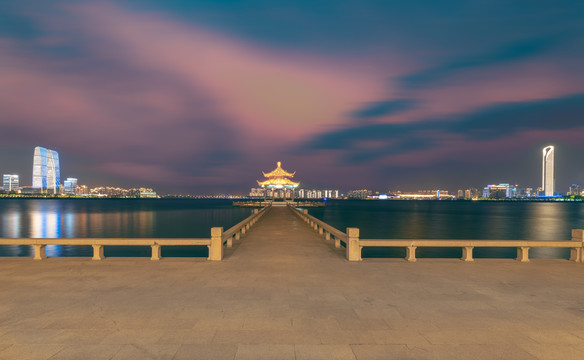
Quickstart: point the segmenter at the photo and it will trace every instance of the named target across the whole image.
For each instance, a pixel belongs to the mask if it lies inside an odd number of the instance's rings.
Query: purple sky
[[[0,172],[21,174],[21,185],[31,185],[33,147],[40,145],[60,152],[62,177],[78,177],[80,183],[89,185],[150,186],[162,193],[246,192],[261,176],[261,171],[271,171],[280,160],[286,170],[297,171],[296,179],[307,186],[347,189],[359,188],[416,190],[420,188],[455,189],[504,182],[540,187],[541,147],[551,144],[556,146],[557,191],[565,192],[571,183],[584,183],[584,3],[580,1],[439,1],[233,1],[37,1],[0,1]]]

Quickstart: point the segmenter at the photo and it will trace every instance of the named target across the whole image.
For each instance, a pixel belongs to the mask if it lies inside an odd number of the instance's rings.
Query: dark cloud
[[[531,130],[558,130],[584,127],[582,116],[584,112],[584,93],[562,98],[516,103],[499,104],[469,113],[446,118],[430,119],[408,123],[394,124],[375,124],[357,125],[318,135],[300,147],[309,151],[328,150],[342,150],[344,154],[341,160],[356,163],[373,160],[378,158],[432,148],[453,135],[475,140],[491,140]],[[368,148],[369,142],[376,145]]]
[[[433,86],[443,86],[446,79],[459,73],[477,68],[499,65],[517,61],[525,59],[546,53],[552,49],[559,43],[566,40],[565,36],[557,36],[555,37],[546,37],[530,39],[506,45],[488,53],[484,53],[458,58],[450,62],[438,66],[425,69],[419,72],[404,76],[397,79],[399,87],[406,90],[425,88]]]
[[[414,108],[418,101],[411,99],[398,99],[394,100],[391,100],[376,102],[369,103],[363,106],[363,108],[356,110],[350,114],[351,116],[356,118],[363,119],[375,118],[385,116],[392,115],[406,111]]]

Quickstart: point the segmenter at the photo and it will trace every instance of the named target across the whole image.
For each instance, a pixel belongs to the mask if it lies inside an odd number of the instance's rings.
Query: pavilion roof
[[[281,168],[281,162],[277,162],[277,168],[274,170],[268,173],[262,172],[265,177],[270,178],[287,177],[291,178],[295,175],[295,171],[294,173],[290,173]]]
[[[258,185],[259,185],[263,187],[276,186],[297,186],[301,183],[297,182],[294,182],[286,178],[280,177],[276,177],[278,178],[271,178],[267,180],[263,181],[257,181]]]

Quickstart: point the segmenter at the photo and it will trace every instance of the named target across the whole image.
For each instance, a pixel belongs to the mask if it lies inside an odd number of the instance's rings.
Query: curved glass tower
[[[60,170],[59,157],[56,151],[37,146],[34,151],[33,172],[33,188],[40,189],[40,193],[50,192],[57,193],[60,188]]]
[[[548,146],[543,149],[542,170],[542,189],[545,196],[554,196],[554,158],[555,150],[554,146]]]

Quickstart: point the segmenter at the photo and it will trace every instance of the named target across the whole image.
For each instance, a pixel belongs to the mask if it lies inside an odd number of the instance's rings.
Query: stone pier
[[[345,249],[338,249],[285,207],[275,207],[230,248],[225,248],[222,263],[186,258],[152,261],[148,258],[107,258],[98,262],[87,258],[52,258],[36,262],[29,258],[0,258],[0,359],[340,359],[584,359],[584,266],[563,260],[541,260],[525,263],[512,260],[478,260],[471,262],[419,258],[415,264],[401,259],[346,261]]]

